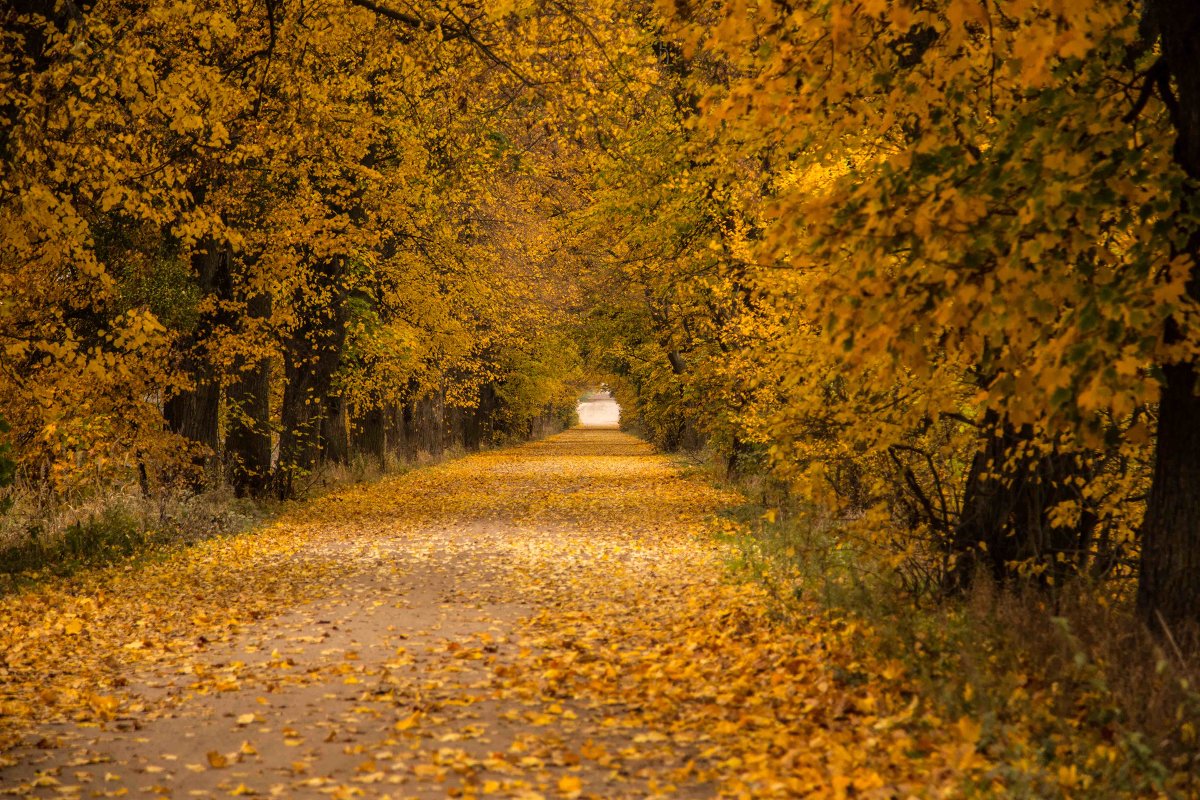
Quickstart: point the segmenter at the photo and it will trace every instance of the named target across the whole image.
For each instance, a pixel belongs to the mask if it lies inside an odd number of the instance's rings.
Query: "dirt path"
[[[0,709],[7,743],[0,770],[3,793],[38,797],[169,796],[390,797],[760,797],[847,792],[883,796],[930,791],[974,753],[973,741],[939,743],[936,718],[919,720],[895,665],[861,665],[844,645],[848,632],[816,618],[779,624],[759,588],[731,583],[705,518],[735,498],[688,478],[638,440],[613,430],[577,429],[540,443],[464,458],[307,503],[263,531],[208,543],[139,570],[113,570],[0,603]]]

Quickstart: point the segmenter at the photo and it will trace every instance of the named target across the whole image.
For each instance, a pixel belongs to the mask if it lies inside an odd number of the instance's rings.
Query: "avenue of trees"
[[[873,542],[912,589],[955,594],[981,579],[1049,588],[1082,579],[1116,587],[1155,633],[1183,641],[1200,615],[1200,425],[1196,186],[1200,157],[1200,10],[1184,0],[824,0],[619,3],[608,0],[98,0],[17,0],[5,13],[0,89],[0,405],[18,481],[60,492],[85,484],[193,485],[227,480],[242,492],[293,496],[321,462],[529,434],[569,410],[585,369],[614,386],[629,420],[662,447],[710,446],[733,472],[760,471],[833,516],[847,534]]]

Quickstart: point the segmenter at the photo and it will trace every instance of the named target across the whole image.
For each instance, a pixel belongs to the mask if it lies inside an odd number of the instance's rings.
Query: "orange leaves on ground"
[[[620,432],[579,430],[522,448],[479,455],[327,496],[266,529],[181,551],[164,564],[95,573],[69,591],[53,585],[0,602],[5,644],[17,642],[14,632],[37,630],[38,647],[5,653],[5,693],[27,711],[5,719],[12,735],[81,711],[90,720],[133,719],[150,726],[166,702],[117,694],[126,678],[184,672],[192,697],[172,700],[175,715],[224,703],[224,734],[175,781],[214,780],[234,795],[265,791],[247,770],[262,762],[281,768],[293,788],[352,795],[365,785],[413,782],[463,796],[594,798],[666,796],[697,790],[731,797],[886,796],[947,792],[987,767],[977,723],[944,721],[918,695],[899,666],[863,655],[871,633],[804,608],[786,616],[761,585],[729,581],[726,549],[711,537],[709,514],[740,498],[682,476],[671,462]],[[421,637],[409,621],[410,596],[388,594],[397,574],[430,576],[439,609],[457,596],[446,625],[463,624],[481,609],[520,604],[526,617],[463,634]],[[326,627],[307,600],[318,596],[380,614],[380,645],[326,649]],[[314,697],[346,696],[345,712],[318,724],[287,721],[256,687],[275,692],[290,679],[311,687]],[[243,641],[241,631],[280,631],[279,613],[306,617],[290,656],[256,645],[258,660],[205,659],[207,643]],[[61,667],[48,681],[61,695],[52,708],[40,707],[32,687],[52,656]],[[313,755],[323,745],[345,752],[345,774],[325,775]],[[347,587],[371,574],[381,575],[371,594],[352,594]],[[114,685],[105,695],[69,693],[88,682]],[[67,622],[85,618],[84,634],[67,634]],[[255,732],[270,732],[267,740],[245,741]]]

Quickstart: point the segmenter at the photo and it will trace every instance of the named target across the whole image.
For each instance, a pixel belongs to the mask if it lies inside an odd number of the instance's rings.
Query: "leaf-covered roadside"
[[[967,718],[947,718],[925,703],[899,663],[871,655],[869,633],[810,610],[783,618],[763,585],[728,580],[728,548],[711,537],[711,512],[740,499],[682,475],[673,463],[618,431],[576,431],[535,445],[480,455],[324,497],[260,531],[207,543],[136,571],[112,569],[2,601],[6,741],[37,733],[51,720],[73,719],[110,748],[132,745],[120,722],[135,720],[149,741],[158,717],[189,720],[207,705],[258,691],[263,701],[224,723],[228,728],[204,763],[158,767],[155,785],[184,790],[207,778],[203,795],[323,793],[370,797],[477,796],[644,797],[648,796],[827,797],[959,796],[971,782],[987,786],[995,772],[981,750],[981,725]],[[521,605],[525,617],[496,634],[470,633],[420,644],[406,611],[388,612],[389,632],[412,656],[375,661],[365,651],[333,669],[319,669],[304,656],[224,659],[216,669],[205,654],[225,638],[233,652],[281,627],[281,615],[309,615],[313,598],[388,609],[408,602],[392,574],[418,577],[439,571],[455,576],[437,594]],[[273,730],[269,702],[288,691],[288,683],[312,682],[320,691],[359,691],[354,708],[371,720],[352,744],[373,767],[348,774],[310,772],[267,761],[265,742],[247,738],[246,712]],[[130,693],[144,675],[189,672],[187,692],[164,700]],[[70,770],[53,768],[53,758],[12,791],[42,796],[72,785]],[[360,598],[347,587],[373,569],[383,577]],[[137,783],[119,760],[104,765],[105,774]]]
[[[924,707],[938,708],[944,718],[974,720],[979,727],[979,754],[989,762],[972,784],[986,796],[1115,798],[1119,797],[1200,797],[1195,744],[1200,708],[1200,692],[1179,653],[1154,647],[1143,630],[1128,621],[1129,595],[1078,592],[1019,595],[981,588],[970,596],[916,606],[864,544],[840,536],[836,522],[798,504],[782,509],[750,503],[723,511],[723,537],[735,546],[734,570],[769,593],[776,613],[807,615],[815,602],[827,617],[843,619],[862,633],[852,646],[893,662],[907,674]]]
[[[630,586],[628,595],[566,613],[546,613],[540,620],[546,633],[538,641],[550,650],[540,661],[544,691],[554,696],[584,697],[605,707],[631,706],[636,713],[604,719],[613,726],[651,726],[671,750],[693,753],[676,785],[697,781],[719,785],[724,797],[868,797],[955,796],[989,765],[979,751],[980,726],[969,718],[945,719],[923,705],[900,663],[872,658],[859,640],[864,633],[852,625],[839,625],[815,613],[803,620],[777,621],[766,593],[753,584],[732,585],[712,572],[691,584],[667,584],[648,591]],[[589,659],[570,652],[583,635]]]
[[[209,540],[164,559],[85,572],[69,580],[51,581],[0,600],[0,744],[6,744],[30,724],[71,721],[93,724],[111,720],[118,710],[137,714],[146,710],[138,704],[124,705],[120,690],[129,670],[154,662],[172,663],[185,660],[207,644],[228,639],[239,627],[273,613],[281,607],[317,596],[338,568],[333,561],[305,557],[301,550],[310,530],[292,520],[233,537]]]

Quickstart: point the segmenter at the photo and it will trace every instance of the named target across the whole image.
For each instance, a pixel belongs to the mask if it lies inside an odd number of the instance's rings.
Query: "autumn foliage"
[[[569,422],[575,398],[587,385],[610,385],[624,408],[623,424],[664,449],[703,450],[768,506],[758,533],[795,519],[826,537],[823,553],[779,547],[782,573],[828,559],[830,574],[851,561],[875,590],[928,606],[1016,596],[1041,612],[1071,603],[1124,621],[1184,686],[1200,636],[1200,353],[1197,186],[1200,175],[1200,12],[1185,0],[737,0],[633,2],[610,0],[194,0],[16,0],[5,9],[0,76],[0,423],[0,479],[10,458],[18,491],[51,505],[123,487],[149,499],[231,486],[239,495],[297,498],[327,469],[366,459],[378,464],[540,435]],[[1168,736],[1196,736],[1179,712]]]
[[[392,21],[353,5],[104,3],[87,6],[26,2],[4,12],[2,256],[0,330],[4,351],[0,401],[26,473],[62,492],[89,483],[139,479],[147,491],[181,481],[197,486],[227,479],[244,492],[295,495],[318,464],[345,461],[355,452],[380,459],[389,451],[438,451],[453,440],[472,448],[506,435],[523,435],[569,412],[574,354],[554,315],[571,297],[555,276],[553,226],[540,221],[556,212],[540,162],[554,154],[554,139],[514,114],[495,114],[509,96],[528,117],[548,113],[546,97],[519,97],[523,78],[490,49],[428,26]],[[476,14],[460,26],[494,24]]]
[[[1192,190],[1178,152],[1180,102],[1157,38],[1155,8],[1131,15],[1129,4],[1096,0],[1061,9],[1040,2],[985,3],[949,1],[930,4],[843,2],[676,5],[666,9],[671,37],[661,47],[665,78],[657,107],[608,165],[595,213],[606,236],[615,218],[620,234],[607,263],[629,288],[592,312],[603,362],[619,375],[621,397],[660,444],[702,437],[720,450],[731,472],[766,469],[795,492],[837,512],[845,526],[872,541],[916,592],[962,591],[982,572],[999,581],[1052,587],[1077,578],[1105,581],[1125,598],[1141,570],[1143,612],[1153,628],[1185,631],[1195,625],[1195,516],[1178,508],[1191,463],[1155,452],[1158,401],[1165,374],[1193,359]],[[1176,504],[1149,517],[1145,499],[1171,495]],[[1156,527],[1154,551],[1138,549],[1146,526]],[[1168,436],[1191,442],[1190,427],[1180,420]]]

